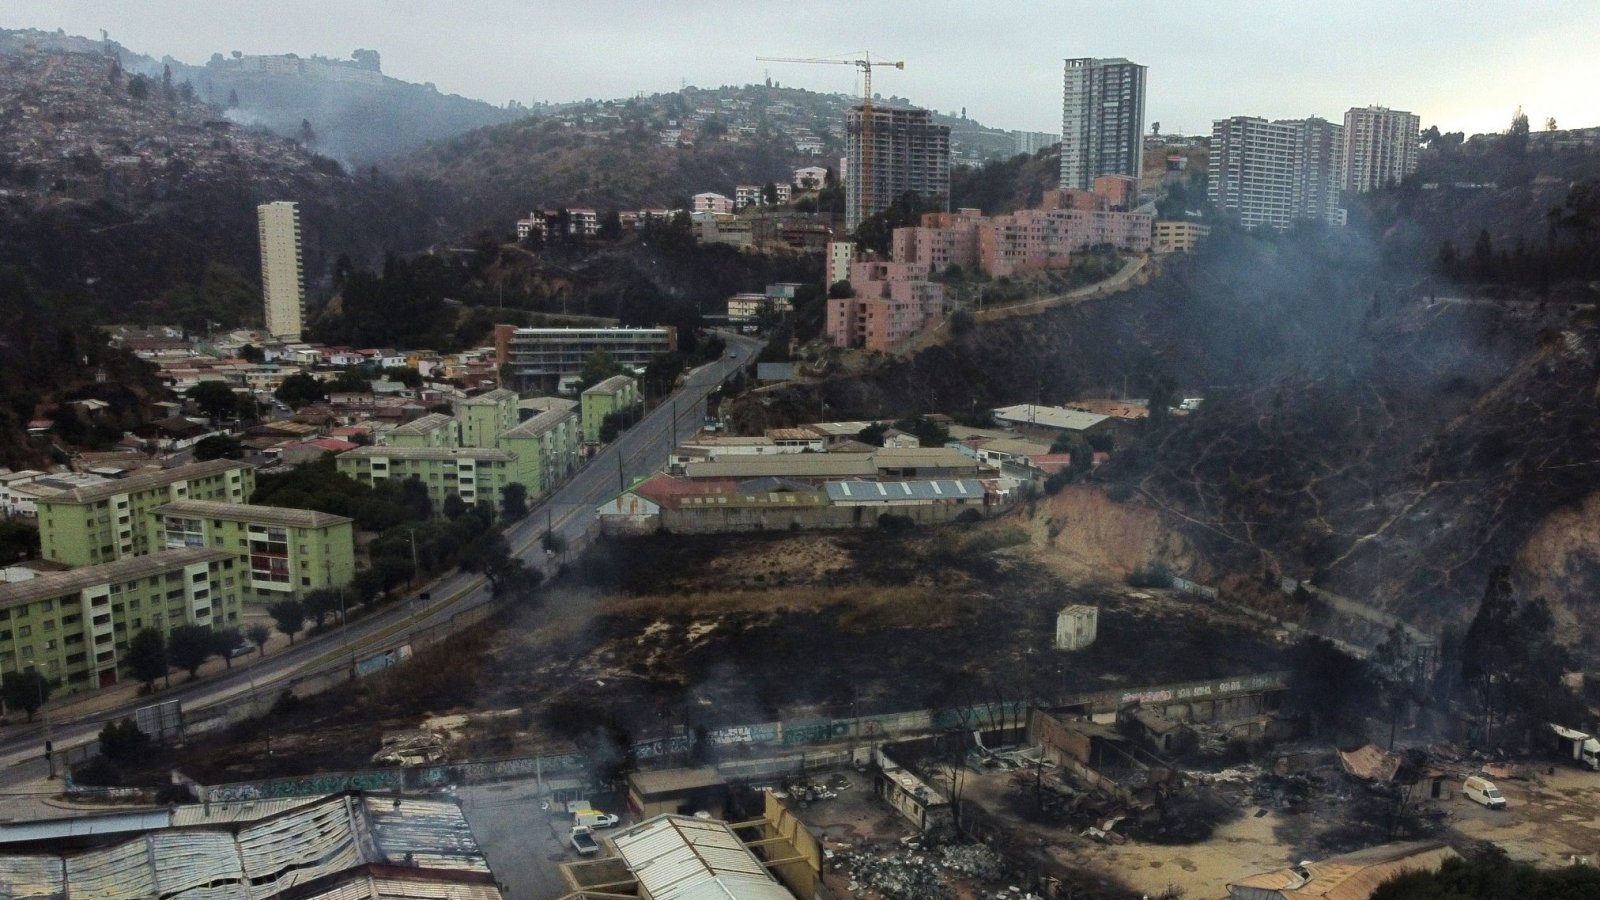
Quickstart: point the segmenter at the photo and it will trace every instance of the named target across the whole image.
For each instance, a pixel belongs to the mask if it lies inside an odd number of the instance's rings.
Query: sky
[[[1059,133],[1063,58],[1123,56],[1148,67],[1146,121],[1169,133],[1209,133],[1211,120],[1238,114],[1291,119],[1315,115],[1338,121],[1351,106],[1381,105],[1416,112],[1427,125],[1470,133],[1503,130],[1519,105],[1538,129],[1552,116],[1561,127],[1600,126],[1600,3],[1595,0],[1347,0],[1332,4],[1295,0],[1066,0],[1062,2],[923,0],[430,0],[0,0],[0,27],[35,27],[96,37],[102,29],[130,50],[201,65],[215,52],[318,54],[342,58],[358,47],[380,51],[385,74],[494,103],[608,99],[675,90],[684,84],[706,87],[773,80],[786,86],[843,94],[860,90],[854,66],[758,62],[757,55],[814,58],[870,52],[874,59],[905,61],[904,71],[874,69],[874,90],[944,112],[961,111],[991,127]]]

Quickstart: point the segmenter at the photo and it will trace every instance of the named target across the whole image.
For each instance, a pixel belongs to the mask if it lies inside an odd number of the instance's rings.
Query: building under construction
[[[846,228],[853,233],[865,219],[886,209],[907,191],[917,194],[926,209],[947,211],[950,188],[950,128],[933,123],[931,112],[923,109],[888,107],[861,103],[847,113]]]

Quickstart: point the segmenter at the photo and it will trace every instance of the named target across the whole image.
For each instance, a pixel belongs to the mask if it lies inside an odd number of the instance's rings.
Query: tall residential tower
[[[1095,177],[1111,174],[1140,178],[1142,165],[1146,67],[1122,58],[1096,59],[1065,59],[1060,184],[1062,188],[1092,190]]]
[[[1267,227],[1283,230],[1300,221],[1319,220],[1334,226],[1344,224],[1340,187],[1342,177],[1344,136],[1342,126],[1318,118],[1272,121],[1256,117],[1238,116],[1214,122],[1210,152],[1208,194],[1211,204],[1246,228]]]
[[[934,124],[929,110],[876,106],[855,106],[847,112],[846,229],[853,234],[862,221],[883,210],[907,192],[916,193],[926,206],[947,211],[950,188],[949,127]]]
[[[266,332],[273,338],[297,342],[302,336],[305,292],[301,254],[301,240],[297,204],[289,201],[277,201],[258,205],[258,219]]]
[[[1344,154],[1345,167],[1342,177],[1342,188],[1352,193],[1363,193],[1400,181],[1415,171],[1418,163],[1420,117],[1409,112],[1374,106],[1363,109],[1351,108],[1344,116]]]

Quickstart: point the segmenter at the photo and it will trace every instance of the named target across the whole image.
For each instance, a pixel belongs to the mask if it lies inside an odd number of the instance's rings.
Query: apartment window
[[[48,598],[41,602],[40,609],[43,611],[49,611],[53,610],[55,600]]]
[[[311,584],[311,578],[302,575],[301,580],[302,587],[303,586],[309,587]]]
[[[54,632],[56,623],[52,620],[47,620],[42,623],[42,632]]]
[[[31,636],[31,626],[27,625],[22,625],[17,630],[17,637],[24,638]]]

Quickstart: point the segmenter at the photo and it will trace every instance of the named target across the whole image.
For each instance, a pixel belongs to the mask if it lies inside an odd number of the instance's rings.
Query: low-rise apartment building
[[[43,558],[77,566],[87,566],[150,553],[162,546],[151,532],[154,508],[166,503],[187,500],[202,500],[244,504],[254,490],[254,467],[248,464],[229,460],[211,460],[154,472],[143,473],[90,486],[38,495],[35,499]]]
[[[39,576],[22,582],[0,583],[0,674],[33,670],[67,691],[90,690],[115,684],[121,679],[120,666],[132,635],[147,627],[166,633],[180,624],[220,627],[239,624],[242,573],[234,550],[211,547],[200,547],[127,558]]]
[[[500,388],[467,399],[460,404],[460,444],[467,447],[490,448],[497,446],[496,442],[500,434],[517,425],[519,418],[518,408],[519,396],[516,391]]]
[[[515,455],[517,462],[517,474],[513,480],[524,485],[531,500],[548,492],[577,466],[580,438],[579,416],[570,410],[554,409],[541,413],[500,434],[499,448]]]
[[[870,261],[851,264],[850,284],[854,292],[852,297],[827,299],[825,332],[832,343],[839,347],[857,347],[880,352],[892,352],[903,342],[925,328],[937,325],[944,315],[944,285],[929,281],[928,266],[916,263]]]
[[[514,453],[492,448],[422,448],[364,447],[340,455],[335,459],[338,471],[369,485],[390,479],[416,479],[425,486],[436,511],[440,510],[447,497],[454,492],[470,506],[483,499],[499,507],[505,486],[518,478],[517,459]]]
[[[1192,252],[1199,240],[1209,234],[1211,227],[1196,222],[1173,220],[1159,220],[1154,223],[1152,246],[1153,253],[1164,254],[1179,252]]]
[[[354,523],[350,518],[316,511],[205,501],[180,501],[156,507],[154,526],[165,549],[208,547],[228,550],[238,555],[242,601],[266,604],[297,597],[320,588],[341,589],[349,584],[355,575]]]
[[[594,444],[600,441],[603,422],[606,416],[634,408],[643,402],[636,379],[623,375],[617,375],[600,382],[584,391],[580,396],[583,439]]]

